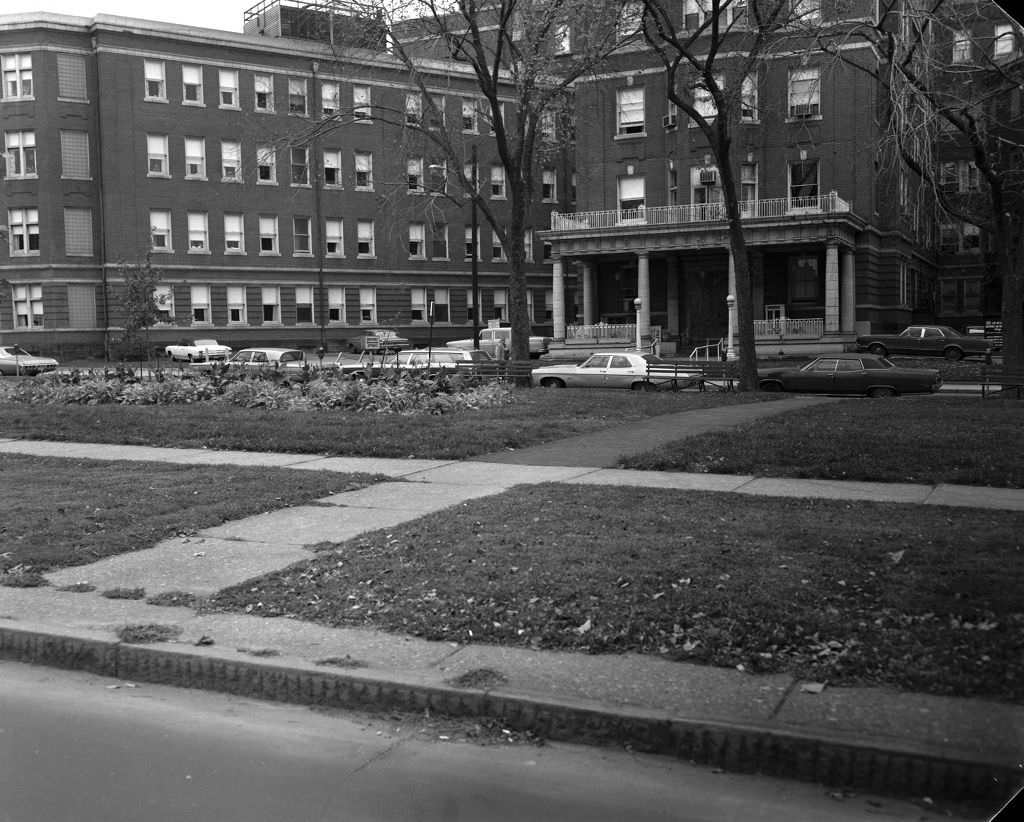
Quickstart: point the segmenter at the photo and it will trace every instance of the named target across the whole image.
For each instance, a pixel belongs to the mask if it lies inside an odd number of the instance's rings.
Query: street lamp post
[[[736,360],[734,348],[734,312],[736,299],[734,295],[730,294],[726,297],[728,317],[728,328],[726,354],[726,360]]]
[[[642,300],[640,297],[636,297],[633,301],[636,314],[635,322],[636,328],[636,349],[639,354],[641,351],[641,346],[642,338],[641,331],[640,314],[642,306]]]

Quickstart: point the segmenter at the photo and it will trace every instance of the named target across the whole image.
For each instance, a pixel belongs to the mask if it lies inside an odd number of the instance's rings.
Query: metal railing
[[[599,340],[616,339],[634,340],[636,335],[636,324],[620,324],[599,323],[595,324],[566,326],[566,340],[573,339]]]
[[[724,344],[724,340],[720,339],[712,342],[708,341],[705,345],[695,347],[689,355],[689,359],[694,360],[720,360]]]
[[[557,231],[589,230],[627,227],[632,226],[657,226],[724,222],[727,218],[724,202],[686,205],[568,213],[551,212],[551,229]],[[833,191],[827,194],[813,197],[786,198],[746,201],[740,204],[741,218],[746,219],[768,219],[805,214],[848,213],[852,210],[850,204],[839,197],[837,192]]]
[[[804,318],[802,319],[790,319],[760,320],[754,321],[754,338],[811,339],[816,339],[823,336],[824,328],[824,318]]]

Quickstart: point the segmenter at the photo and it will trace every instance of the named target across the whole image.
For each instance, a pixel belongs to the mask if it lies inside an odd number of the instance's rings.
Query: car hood
[[[58,361],[52,358],[29,355],[22,355],[17,357],[4,357],[3,360],[13,362],[16,360],[20,366],[36,366],[51,365],[55,366],[59,365]]]

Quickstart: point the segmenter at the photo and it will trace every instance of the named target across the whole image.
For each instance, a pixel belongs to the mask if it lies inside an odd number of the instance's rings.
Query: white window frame
[[[357,258],[369,259],[375,257],[375,241],[374,220],[357,220]]]
[[[259,254],[262,256],[280,256],[278,217],[275,215],[260,214],[259,217],[259,235],[260,239],[259,248]]]
[[[39,213],[38,208],[30,207],[8,208],[8,229],[10,237],[10,256],[38,256],[40,252]]]
[[[313,252],[312,221],[309,216],[299,215],[295,215],[292,219],[293,247],[293,256],[312,256]]]
[[[335,81],[321,81],[320,88],[320,109],[322,117],[330,117],[339,113],[340,107],[340,84]]]
[[[323,163],[324,185],[327,188],[342,188],[342,154],[340,149],[325,149],[323,152]]]
[[[199,137],[184,137],[185,156],[185,168],[184,179],[207,180],[206,167],[206,153],[205,138]]]
[[[491,255],[490,260],[493,262],[503,262],[507,260],[507,256],[499,235],[496,230],[492,230],[491,235]]]
[[[294,187],[311,187],[310,166],[310,148],[303,146],[292,146],[289,151],[291,178],[290,184]]]
[[[276,164],[276,149],[272,146],[258,146],[256,150],[257,180],[256,181],[257,185],[277,185]],[[267,169],[266,176],[264,176],[264,169]]]
[[[190,286],[191,322],[192,326],[212,326],[211,286],[202,284]]]
[[[788,118],[793,119],[819,118],[821,114],[821,106],[820,69],[816,67],[790,69],[787,86]]]
[[[240,108],[239,100],[238,71],[235,69],[219,69],[219,108],[236,110]]]
[[[181,66],[182,78],[182,105],[189,106],[204,106],[203,66],[193,64],[185,64]],[[194,95],[194,99],[189,97],[190,93]]]
[[[359,321],[362,324],[377,324],[376,289],[373,287],[359,287],[360,310]]]
[[[150,101],[167,102],[166,67],[164,61],[152,60],[144,60],[144,99]]]
[[[155,134],[147,134],[147,176],[154,177],[168,178],[171,176],[169,164],[169,135]]]
[[[5,177],[11,179],[38,178],[35,130],[5,131]]]
[[[210,254],[208,215],[205,211],[201,212],[189,211],[187,215],[188,243],[188,254]]]
[[[240,140],[221,140],[221,182],[242,182],[242,145]]]
[[[344,223],[343,219],[325,219],[325,256],[341,258],[345,257],[344,248]]]
[[[410,290],[410,320],[414,323],[424,323],[428,321],[427,306],[427,289],[424,287],[412,287]]]
[[[819,159],[810,159],[812,160],[791,161],[788,166],[787,173],[787,200],[791,203],[795,200],[802,200],[807,198],[820,196],[821,188],[821,165]],[[794,182],[793,173],[794,169],[799,166],[815,166],[815,180],[813,184],[815,194],[798,194],[794,191],[799,187]],[[800,186],[811,187],[805,183],[801,183]]]
[[[492,292],[493,318],[500,321],[507,319],[508,307],[508,290],[505,288],[494,288]]]
[[[543,202],[557,202],[558,194],[557,177],[557,173],[555,169],[542,169],[542,176],[541,193]]]
[[[173,253],[173,237],[171,211],[166,209],[150,209],[149,218],[151,245],[151,251],[155,253]],[[158,241],[158,237],[162,239],[162,243]]]
[[[254,75],[254,111],[262,113],[272,113],[275,111],[274,102],[274,76],[271,74],[265,74],[259,73]]]
[[[711,121],[717,119],[718,113],[717,106],[711,92],[703,85],[698,85],[693,88],[692,99],[692,103],[695,110],[707,121]],[[720,76],[715,76],[715,82],[721,87],[724,79]],[[695,121],[690,124],[695,126]]]
[[[524,247],[525,261],[528,263],[534,263],[534,231],[531,227],[524,230]]]
[[[244,217],[243,213],[236,213],[228,212],[223,215],[224,227],[225,254],[238,255],[245,255]]]
[[[433,290],[433,318],[436,323],[450,324],[451,320],[450,301],[450,290],[446,287],[435,287]]]
[[[404,121],[406,126],[413,127],[421,127],[423,120],[423,102],[422,95],[418,92],[407,92],[405,100],[405,114]]]
[[[352,87],[353,113],[354,121],[367,123],[371,122],[372,110],[372,91],[369,85],[357,84]]]
[[[431,259],[438,260],[444,260],[449,259],[449,251],[448,224],[444,222],[434,222],[431,226]]]
[[[1012,55],[1016,52],[1016,40],[1013,26],[1009,24],[1001,24],[994,27],[992,53],[994,59],[998,59],[1008,57]]]
[[[306,78],[300,77],[288,77],[288,114],[291,116],[307,116],[309,107],[308,102],[308,82]]]
[[[424,161],[422,157],[415,157],[407,159],[407,191],[411,194],[425,194],[424,166]]]
[[[644,87],[633,86],[616,90],[616,137],[637,137],[646,135],[646,115],[645,92]]]
[[[491,166],[490,187],[490,197],[494,200],[502,200],[506,199],[506,178],[504,166],[495,164]]]
[[[313,285],[297,285],[294,290],[295,296],[296,325],[313,325],[316,321],[316,311],[314,289]],[[308,319],[300,318],[300,307],[308,306]]]
[[[419,260],[426,259],[426,231],[424,222],[410,222],[408,226],[408,247],[409,259],[414,259]]]
[[[34,98],[34,90],[31,54],[19,53],[3,55],[1,61],[3,77],[2,91],[4,99],[12,100],[17,99],[29,100]]]
[[[461,105],[461,120],[463,133],[478,133],[479,117],[478,103],[476,98],[462,98]]]
[[[18,284],[13,287],[13,303],[14,325],[16,329],[45,327],[45,319],[42,284]]]
[[[328,310],[328,323],[332,325],[340,325],[345,324],[347,320],[346,313],[345,290],[345,286],[328,286],[328,298],[327,302]]]
[[[618,209],[620,213],[642,212],[646,206],[646,180],[644,175],[625,175],[617,178],[617,195]]]
[[[156,285],[153,290],[153,298],[157,308],[158,317],[156,322],[159,324],[173,324],[175,320],[175,305],[173,288],[169,285]]]
[[[741,86],[741,97],[740,101],[741,115],[741,122],[755,123],[759,122],[758,98],[758,79],[756,74],[748,74],[743,80]]]
[[[239,326],[248,324],[246,293],[246,287],[243,285],[228,285],[226,288],[227,305],[228,317],[227,321],[229,325]]]
[[[261,317],[262,324],[267,325],[281,325],[281,311],[280,288],[273,286],[261,286],[261,306],[262,310]]]
[[[354,153],[354,158],[356,181],[355,190],[374,191],[373,166],[373,154],[370,152],[364,152],[358,151]],[[361,183],[360,179],[360,175],[365,176]]]

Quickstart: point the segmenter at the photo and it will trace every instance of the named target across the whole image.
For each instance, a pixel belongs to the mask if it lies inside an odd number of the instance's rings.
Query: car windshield
[[[862,360],[864,369],[875,370],[880,370],[894,368],[896,367],[891,361],[886,358],[878,357],[880,358],[874,359],[865,358]]]
[[[19,346],[10,346],[4,349],[4,350],[7,355],[16,357],[25,356],[32,356],[31,354]]]

